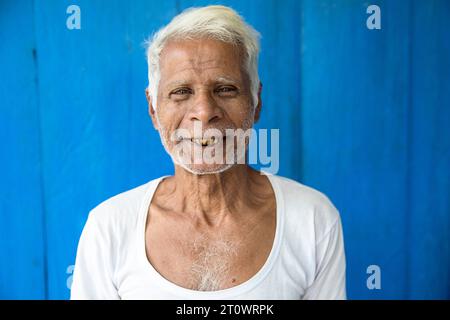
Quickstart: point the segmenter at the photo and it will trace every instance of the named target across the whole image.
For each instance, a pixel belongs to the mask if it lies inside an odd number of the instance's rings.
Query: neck
[[[200,175],[192,174],[181,167],[176,165],[173,180],[174,191],[176,198],[181,199],[181,211],[195,216],[209,225],[214,225],[218,224],[227,216],[239,213],[248,200],[247,195],[253,177],[257,173],[247,165],[236,165],[229,169],[221,173]]]

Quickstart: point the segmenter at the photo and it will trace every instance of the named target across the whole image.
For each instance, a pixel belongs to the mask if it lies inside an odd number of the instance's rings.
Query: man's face
[[[255,110],[252,104],[249,79],[243,65],[244,58],[242,50],[238,47],[222,42],[210,39],[169,41],[160,54],[160,80],[159,84],[156,111],[149,109],[155,127],[159,130],[162,141],[167,151],[175,162],[190,171],[197,174],[214,173],[223,171],[233,166],[227,158],[234,154],[234,163],[237,159],[237,149],[241,147],[236,139],[228,134],[232,131],[227,129],[236,129],[240,128],[244,130],[251,128],[255,119]],[[213,163],[204,158],[213,156]],[[259,104],[256,111],[259,112]]]

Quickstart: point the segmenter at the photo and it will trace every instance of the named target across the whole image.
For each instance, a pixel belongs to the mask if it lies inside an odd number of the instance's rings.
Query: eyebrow
[[[179,86],[181,85],[185,85],[189,83],[190,82],[186,79],[183,79],[179,80],[175,80],[166,84],[165,86],[166,88],[171,87]]]
[[[235,79],[234,78],[221,76],[221,77],[216,78],[215,82],[222,82],[236,84],[238,81]]]
[[[171,82],[169,82],[166,86],[165,84],[165,88],[171,88],[181,86],[185,86],[189,84],[191,82],[190,81],[186,79],[183,79],[179,80],[175,80]],[[219,83],[236,84],[239,82],[235,79],[227,76],[220,76],[215,79],[214,82]]]

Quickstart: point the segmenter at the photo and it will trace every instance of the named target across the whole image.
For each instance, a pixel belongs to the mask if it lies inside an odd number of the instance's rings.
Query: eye
[[[171,96],[172,94],[179,95],[184,95],[192,93],[191,89],[187,88],[178,88],[171,92]]]
[[[223,86],[219,87],[214,91],[224,96],[232,96],[236,94],[237,92],[237,88],[232,86]]]

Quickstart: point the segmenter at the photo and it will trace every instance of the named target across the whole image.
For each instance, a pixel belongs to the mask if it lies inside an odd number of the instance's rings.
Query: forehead
[[[166,82],[181,76],[192,76],[203,77],[211,75],[227,77],[227,76],[241,79],[243,64],[243,58],[242,49],[235,45],[211,39],[198,39],[194,40],[172,40],[167,43],[161,53],[160,58],[160,62],[161,82]]]

